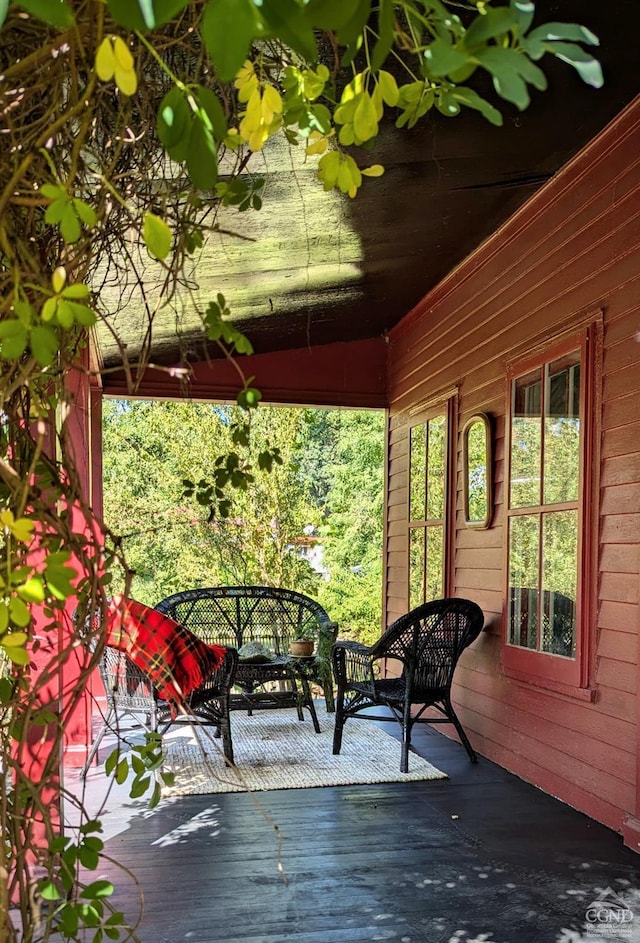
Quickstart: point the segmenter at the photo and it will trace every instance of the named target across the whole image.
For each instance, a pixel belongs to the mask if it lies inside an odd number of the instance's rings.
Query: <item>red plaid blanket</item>
[[[222,664],[226,650],[220,646],[207,644],[178,623],[155,610],[138,602],[120,597],[113,597],[107,612],[107,645],[123,651],[149,677],[161,698],[170,702],[173,708],[181,705],[191,692],[200,687],[213,670]]]

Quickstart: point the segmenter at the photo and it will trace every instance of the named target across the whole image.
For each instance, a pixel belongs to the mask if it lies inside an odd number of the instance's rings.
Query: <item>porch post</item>
[[[89,505],[100,522],[102,518],[102,389],[98,378],[89,375],[86,370],[80,368],[70,371],[67,380],[70,397],[70,405],[64,428],[65,441],[73,458],[83,500]],[[92,737],[92,715],[93,689],[89,683],[81,701],[71,715],[65,727],[62,759],[65,766],[82,767],[86,760]],[[72,688],[83,666],[70,659],[63,666],[62,674],[61,709],[65,708],[65,690]],[[74,530],[79,533],[87,530],[87,522],[82,514],[76,509],[72,510]],[[71,616],[76,601],[72,598],[69,603],[64,624]],[[61,633],[68,631],[63,623]]]

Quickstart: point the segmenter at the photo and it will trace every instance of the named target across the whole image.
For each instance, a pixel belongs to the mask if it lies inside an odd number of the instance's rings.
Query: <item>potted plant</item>
[[[305,622],[297,626],[291,639],[289,648],[290,654],[296,657],[309,657],[313,655],[317,634],[317,629],[316,625],[310,622]]]

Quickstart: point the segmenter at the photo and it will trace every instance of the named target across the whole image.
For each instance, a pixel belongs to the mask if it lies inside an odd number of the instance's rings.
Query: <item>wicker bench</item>
[[[155,608],[179,622],[208,643],[220,644],[241,650],[248,642],[259,643],[272,653],[268,661],[239,660],[230,701],[230,709],[246,709],[250,714],[253,710],[296,707],[299,719],[303,719],[303,707],[309,710],[316,732],[320,730],[311,693],[311,682],[323,686],[328,711],[334,709],[333,683],[330,658],[331,648],[337,636],[337,626],[318,603],[303,594],[288,589],[258,586],[218,586],[186,590],[163,599]],[[317,655],[310,658],[294,658],[289,653],[289,645],[299,627],[309,623],[317,627]]]

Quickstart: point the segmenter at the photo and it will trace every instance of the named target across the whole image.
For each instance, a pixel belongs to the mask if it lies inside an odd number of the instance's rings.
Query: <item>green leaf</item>
[[[147,250],[152,257],[158,260],[164,260],[170,252],[172,239],[172,232],[169,226],[161,219],[153,213],[147,212],[144,217],[143,228],[143,237]]]
[[[37,575],[32,577],[23,584],[17,588],[17,592],[20,597],[27,602],[35,602],[39,603],[45,600],[45,594],[43,581],[41,577]]]
[[[0,0],[0,27],[2,26],[6,18],[9,4],[9,0]]]
[[[210,90],[205,87],[197,85],[194,90],[197,96],[200,105],[210,122],[212,131],[215,138],[218,142],[222,142],[226,137],[228,128],[226,118],[221,104],[217,96]]]
[[[315,62],[318,54],[313,30],[306,18],[303,9],[293,0],[263,0],[261,10],[263,18],[278,38],[297,52],[309,63]]]
[[[30,660],[27,650],[23,648],[13,648],[11,647],[6,650],[7,657],[15,664],[20,665],[28,665]],[[19,734],[17,738],[21,738]]]
[[[72,10],[65,0],[20,0],[19,6],[26,11],[41,20],[54,27],[65,29],[71,27],[75,21]]]
[[[387,104],[393,107],[398,103],[399,97],[399,90],[394,76],[385,70],[380,70],[378,74],[378,80],[383,100]]]
[[[97,221],[97,217],[94,208],[79,198],[73,198],[73,207],[78,217],[84,224],[90,228],[96,225]]]
[[[386,60],[394,43],[395,35],[394,5],[393,0],[380,0],[378,19],[378,29],[379,37],[374,46],[371,57],[371,67],[373,71],[377,71]]]
[[[359,6],[359,0],[310,0],[305,9],[306,16],[309,22],[313,27],[325,30],[339,30],[352,20],[356,14]]]
[[[87,870],[94,870],[98,867],[100,859],[98,853],[92,848],[85,844],[80,847],[78,856],[81,863]]]
[[[150,784],[151,780],[149,776],[140,778],[136,778],[132,784],[130,790],[130,798],[134,799],[139,798],[145,794]]]
[[[30,335],[30,345],[33,356],[41,367],[47,367],[51,365],[55,359],[57,355],[59,347],[57,336],[54,330],[44,325],[33,328]]]
[[[526,55],[513,49],[503,48],[493,46],[481,50],[476,53],[476,58],[480,64],[492,74],[495,89],[500,96],[516,105],[520,110],[524,110],[528,105],[530,101],[526,83],[529,82],[542,91],[546,88],[546,78],[543,72],[528,59]]]
[[[61,293],[62,297],[69,299],[84,299],[89,297],[91,288],[83,283],[79,282],[68,285]]]
[[[27,626],[31,622],[31,617],[29,609],[23,601],[17,597],[12,597],[9,604],[10,618],[15,625],[22,628]]]
[[[508,32],[518,21],[518,13],[510,7],[499,7],[497,8],[489,8],[486,13],[475,18],[467,30],[464,39],[464,45],[469,48],[486,43],[488,40]]]
[[[28,639],[27,633],[22,632],[12,632],[4,635],[2,638],[2,644],[6,649],[24,647]]]
[[[0,678],[0,703],[4,704],[8,704],[11,702],[13,695],[13,686],[11,682],[8,678]]]
[[[51,880],[45,880],[39,884],[38,892],[42,899],[52,901],[61,900],[61,895],[59,889]]]
[[[252,0],[209,0],[204,13],[201,28],[201,33],[204,44],[216,68],[217,74],[222,81],[231,81],[246,60],[252,40],[264,31],[257,9]]]
[[[378,124],[375,106],[371,97],[368,93],[364,92],[359,96],[359,100],[354,113],[353,122],[353,127],[356,135],[360,142],[366,141],[376,136],[378,129]]]
[[[45,575],[48,591],[57,599],[61,601],[68,598],[76,591],[71,581],[78,575],[73,567],[66,565],[66,560],[70,559],[68,552],[63,552],[56,554],[50,554],[47,560],[45,568]]]
[[[184,147],[184,154],[180,157],[173,157],[177,160],[185,159],[192,118],[192,111],[181,89],[174,87],[164,96],[158,109],[157,122],[156,128],[159,140],[168,151],[179,146]]]
[[[371,0],[359,0],[352,15],[342,27],[338,27],[337,36],[337,40],[340,45],[348,46],[358,38],[364,29],[369,19],[371,11]]]
[[[589,45],[599,45],[599,40],[597,36],[585,27],[578,24],[557,22],[549,22],[538,27],[530,32],[527,37],[528,40],[550,41],[561,40],[566,40],[574,42],[583,42]]]
[[[27,346],[28,336],[27,328],[18,320],[12,319],[0,322],[0,354],[4,359],[13,360],[20,358]]]
[[[129,768],[128,759],[124,758],[118,762],[115,775],[116,782],[120,785],[124,784],[128,776]]]
[[[480,112],[488,121],[496,126],[502,126],[503,122],[503,118],[500,112],[490,103],[479,95],[473,89],[457,87],[451,91],[451,96],[456,100],[467,107],[471,108]]]
[[[194,185],[200,189],[209,189],[215,186],[217,179],[217,150],[212,131],[205,125],[200,114],[196,116],[189,142],[189,147],[186,159],[187,169]]]
[[[97,317],[94,311],[86,305],[71,301],[64,301],[65,306],[71,314],[75,322],[85,327],[91,327],[96,323]]]
[[[105,761],[104,767],[105,769],[105,773],[108,777],[113,773],[118,763],[120,756],[120,751],[116,747],[109,755]]]
[[[113,896],[115,888],[111,882],[103,879],[93,882],[84,888],[81,892],[81,897],[89,899],[95,899]]]
[[[69,199],[66,197],[57,199],[48,206],[46,210],[44,219],[47,224],[56,225],[60,223],[66,209],[69,205]]]
[[[64,240],[69,244],[73,244],[79,240],[81,233],[81,229],[80,222],[71,202],[65,204],[59,220],[60,231]]]
[[[65,189],[61,185],[45,183],[40,188],[40,193],[52,200],[57,200],[61,199],[65,200],[68,199],[68,195]]]
[[[68,329],[72,327],[74,322],[74,314],[69,302],[62,298],[59,298],[56,310],[56,316],[58,324],[63,328]]]
[[[573,43],[563,42],[550,42],[546,45],[548,51],[561,60],[566,62],[574,67],[584,82],[596,88],[600,88],[605,84],[600,63],[588,53],[579,46]]]
[[[424,53],[425,67],[429,74],[434,77],[441,77],[463,67],[468,63],[469,55],[466,51],[459,50],[444,39],[437,39],[428,46]]]
[[[116,21],[129,29],[145,31],[167,23],[179,12],[188,5],[189,0],[148,0],[107,0],[107,6],[111,14]]]

